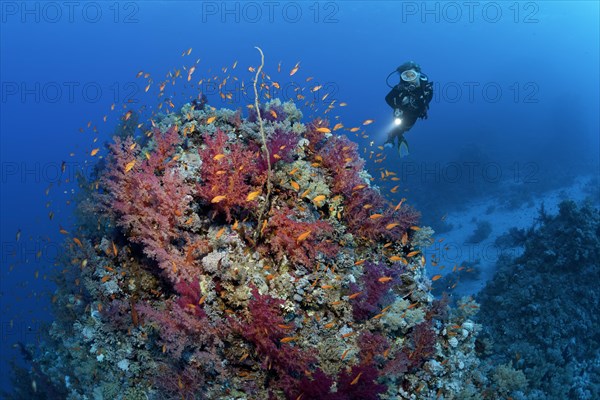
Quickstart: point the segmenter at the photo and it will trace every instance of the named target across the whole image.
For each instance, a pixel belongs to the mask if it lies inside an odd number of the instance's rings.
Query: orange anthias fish
[[[211,203],[218,203],[226,198],[227,197],[223,195],[219,195],[212,198]]]
[[[311,234],[311,230],[309,230],[301,234],[297,237],[297,243],[299,243],[307,239],[310,234]]]
[[[125,172],[128,172],[135,166],[136,160],[133,160],[129,162],[125,165]]]
[[[326,196],[324,195],[319,195],[317,196],[312,199],[314,203],[319,203],[325,200],[326,198]]]
[[[298,62],[290,72],[290,76],[292,76],[298,71],[299,67],[299,63]]]
[[[394,211],[395,211],[399,210],[403,203],[406,199],[404,198],[403,197],[399,203],[398,203],[394,209]]]
[[[354,385],[358,383],[360,376],[361,378],[362,372],[360,372],[354,379],[350,384],[350,385]]]
[[[256,190],[258,191],[251,192],[247,195],[246,200],[247,201],[251,201],[257,198],[261,191],[260,190]]]

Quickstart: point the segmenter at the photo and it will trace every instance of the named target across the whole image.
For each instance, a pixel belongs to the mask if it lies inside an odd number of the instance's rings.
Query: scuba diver
[[[207,98],[203,93],[199,95],[197,99],[194,99],[191,103],[193,107],[194,110],[204,110],[208,100]]]
[[[408,154],[408,143],[403,135],[412,128],[418,118],[426,119],[430,101],[432,100],[433,94],[433,85],[425,74],[421,72],[420,65],[410,61],[401,65],[386,78],[386,83],[391,89],[385,98],[386,102],[394,111],[394,123],[395,127],[389,132],[385,145],[393,146],[396,137],[398,140],[397,147],[401,156]],[[396,86],[391,86],[388,81],[391,76],[397,72],[400,76],[400,81]]]

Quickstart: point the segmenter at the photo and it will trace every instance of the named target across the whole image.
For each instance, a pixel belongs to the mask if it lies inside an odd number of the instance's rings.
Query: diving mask
[[[401,73],[401,78],[403,82],[407,85],[410,90],[412,90],[419,86],[419,80],[420,74],[414,70],[412,68]]]

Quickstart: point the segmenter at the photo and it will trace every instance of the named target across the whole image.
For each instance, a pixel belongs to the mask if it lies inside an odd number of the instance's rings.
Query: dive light
[[[394,125],[397,126],[401,125],[402,121],[401,117],[402,115],[402,111],[398,109],[395,109],[394,114]]]

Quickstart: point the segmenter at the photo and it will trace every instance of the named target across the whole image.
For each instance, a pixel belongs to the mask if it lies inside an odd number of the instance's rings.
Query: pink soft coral
[[[358,145],[350,140],[345,136],[337,136],[329,139],[321,149],[317,153],[322,160],[322,166],[332,173],[331,190],[333,194],[340,194],[349,197],[355,191],[357,186],[365,185],[365,180],[359,175],[364,166],[364,160],[358,155]]]
[[[176,282],[183,278],[191,281],[195,276],[197,268],[193,265],[194,260],[187,257],[181,249],[172,243],[183,240],[192,246],[196,240],[179,228],[182,216],[189,208],[192,197],[191,187],[183,179],[176,169],[173,157],[179,138],[176,128],[171,128],[164,135],[157,131],[154,136],[155,146],[153,150],[149,151],[147,157],[141,158],[139,147],[130,136],[124,142],[117,137],[110,147],[109,166],[101,181],[106,193],[102,198],[107,209],[116,211],[117,224],[124,229],[132,242],[142,244],[146,255],[158,262],[159,266],[172,282]]]

